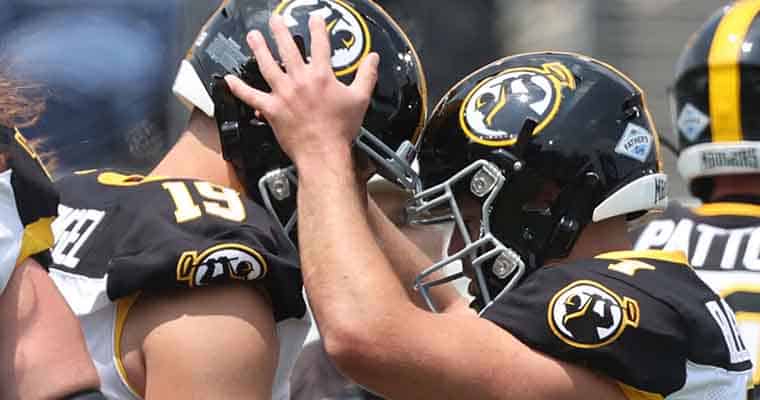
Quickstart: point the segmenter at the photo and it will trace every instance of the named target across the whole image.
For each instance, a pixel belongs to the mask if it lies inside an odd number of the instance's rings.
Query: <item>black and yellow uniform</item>
[[[59,197],[52,183],[48,172],[38,156],[18,129],[11,129],[0,126],[0,153],[7,154],[7,166],[11,171],[10,182],[12,189],[17,212],[24,229],[24,236],[18,262],[22,261],[30,256],[43,253],[53,244],[53,237],[50,229],[50,225],[56,215]]]
[[[633,231],[636,249],[655,249],[680,250],[687,254],[690,262],[699,276],[733,308],[737,316],[739,328],[757,366],[760,346],[760,199],[746,196],[736,196],[693,208],[688,208],[673,202],[666,211],[644,226]],[[756,387],[760,382],[760,370],[756,369],[752,380]]]
[[[617,381],[628,399],[740,399],[745,395],[752,365],[745,345],[738,333],[734,315],[730,308],[702,282],[688,265],[681,252],[635,251],[602,254],[592,259],[541,268],[512,290],[504,292],[482,311],[481,316],[501,326],[527,345],[544,354],[597,371]]]
[[[302,293],[302,281],[296,250],[264,209],[234,190],[199,180],[132,176],[109,171],[88,171],[55,182],[61,193],[60,215],[53,225],[56,242],[52,252],[53,260],[50,275],[80,320],[88,347],[101,379],[101,389],[107,397],[117,399],[139,399],[137,392],[128,380],[121,361],[121,334],[130,308],[140,292],[153,292],[176,288],[201,291],[203,286],[245,281],[265,289],[270,297],[280,345],[277,375],[273,390],[273,399],[287,399],[289,395],[288,376],[308,330],[309,322]]]
[[[191,288],[232,281],[254,281],[266,288],[272,300],[276,320],[303,316],[306,308],[301,295],[302,283],[296,250],[278,232],[269,215],[263,209],[233,190],[206,182],[187,179],[146,178],[115,173],[94,171],[60,180],[57,185],[61,193],[61,216],[55,225],[56,245],[53,252],[54,269],[92,279],[105,280],[105,293],[110,301],[131,295],[141,290],[157,290],[181,287]]]

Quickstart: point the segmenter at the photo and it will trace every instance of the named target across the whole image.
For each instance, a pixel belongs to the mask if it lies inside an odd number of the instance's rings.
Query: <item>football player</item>
[[[50,224],[56,213],[58,198],[43,164],[18,130],[9,126],[29,124],[41,110],[42,105],[25,98],[17,89],[20,83],[0,77],[0,386],[3,399],[102,399],[97,373],[90,360],[78,322],[46,273],[45,266],[49,257],[48,250],[52,243]]]
[[[224,1],[203,28],[179,71],[173,90],[193,107],[187,130],[148,177],[107,170],[83,171],[59,181],[62,214],[53,226],[56,240],[50,274],[82,322],[87,342],[101,378],[103,391],[110,399],[150,398],[289,398],[288,374],[308,329],[297,252],[290,240],[295,202],[295,174],[266,121],[231,95],[222,76],[233,72],[254,85],[263,85],[256,63],[243,41],[249,29],[267,30],[266,22],[273,13],[291,21],[290,31],[276,31],[308,42],[308,27],[290,15],[315,2],[309,0],[265,1]],[[350,80],[364,54],[374,50],[399,57],[385,68],[385,84],[377,88],[375,105],[365,124],[374,134],[364,136],[367,154],[390,175],[400,171],[400,181],[408,174],[395,169],[403,158],[394,152],[405,141],[415,141],[425,118],[425,87],[421,68],[409,41],[389,16],[373,3],[364,1],[322,0],[331,7],[310,9],[312,14],[338,13],[330,32],[341,44],[332,61],[334,75]]]
[[[748,353],[735,330],[734,313],[692,272],[681,253],[631,252],[625,220],[665,204],[666,176],[660,172],[658,141],[640,88],[611,66],[584,56],[560,53],[527,54],[502,59],[465,78],[440,101],[422,137],[420,166],[425,187],[409,210],[418,223],[454,219],[463,247],[416,278],[420,294],[444,313],[431,313],[414,305],[412,281],[399,279],[400,263],[413,270],[424,257],[411,246],[397,246],[383,238],[384,252],[372,233],[394,227],[378,225],[376,205],[367,202],[366,187],[356,170],[352,148],[374,85],[379,56],[369,54],[350,87],[330,77],[329,48],[324,20],[312,19],[312,57],[305,63],[291,38],[281,35],[276,45],[288,69],[285,73],[274,61],[260,33],[252,32],[249,41],[272,92],[258,90],[233,77],[227,78],[234,92],[271,122],[280,143],[299,170],[298,233],[305,286],[328,353],[349,377],[390,399],[484,398],[527,399],[742,398],[745,394],[751,366]],[[463,275],[471,276],[478,314],[429,290]],[[461,259],[465,268],[452,276],[436,277],[443,265]],[[273,19],[275,32],[287,30],[282,19]]]
[[[753,108],[760,100],[760,88],[756,84],[760,71],[760,55],[752,48],[757,41],[756,32],[760,32],[760,1],[743,1],[722,8],[707,20],[686,45],[677,64],[671,109],[679,144],[678,171],[687,182],[692,195],[700,199],[703,205],[689,207],[673,202],[664,213],[657,215],[655,220],[634,231],[636,249],[660,249],[684,251],[697,272],[736,312],[740,330],[757,366],[760,347],[760,321],[757,317],[760,310],[760,188],[760,122]],[[753,385],[760,384],[760,371],[756,367],[753,378]]]

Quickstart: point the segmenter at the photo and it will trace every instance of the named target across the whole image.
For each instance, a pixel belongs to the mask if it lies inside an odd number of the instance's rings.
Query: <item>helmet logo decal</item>
[[[190,287],[205,286],[220,279],[231,279],[247,281],[262,279],[267,274],[267,264],[259,253],[249,247],[237,244],[222,244],[210,248],[200,253],[196,251],[187,251],[182,254],[177,265],[176,276],[177,282],[184,282]]]
[[[624,156],[637,160],[641,162],[645,162],[649,156],[654,145],[654,139],[651,133],[645,128],[629,122],[622,136],[615,149],[615,152]]]
[[[460,124],[466,135],[475,142],[489,146],[505,146],[514,144],[525,119],[532,118],[539,122],[533,134],[537,134],[553,120],[557,113],[563,98],[562,90],[566,88],[573,91],[576,87],[575,77],[563,64],[554,62],[542,65],[542,67],[524,67],[510,68],[481,82],[468,94],[460,110]],[[504,112],[506,107],[510,107],[510,113]]]
[[[621,297],[609,289],[597,282],[588,280],[581,280],[572,283],[559,291],[551,300],[548,311],[548,322],[553,333],[561,340],[571,346],[584,349],[603,347],[617,340],[628,326],[638,327],[640,317],[638,304],[635,300],[625,297]]]
[[[690,103],[686,103],[679,116],[677,122],[677,127],[684,137],[691,142],[694,142],[710,123],[710,120],[708,116]]]
[[[283,16],[287,25],[291,28],[298,26],[307,27],[310,15],[322,16],[325,20],[331,40],[332,54],[332,64],[337,76],[343,76],[356,71],[360,63],[369,52],[371,48],[371,38],[367,24],[363,16],[343,0],[286,0],[278,5],[274,12]]]

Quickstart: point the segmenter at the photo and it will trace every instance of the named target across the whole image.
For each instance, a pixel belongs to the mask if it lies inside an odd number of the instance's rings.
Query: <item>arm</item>
[[[270,400],[272,395],[272,387],[277,361],[278,345],[270,306],[264,294],[248,285],[226,284],[194,290],[181,290],[138,298],[129,312],[122,341],[125,366],[131,382],[146,400],[175,398],[179,399],[202,398]]]
[[[368,213],[371,227],[383,252],[386,256],[399,280],[405,288],[410,299],[420,307],[427,309],[427,305],[414,287],[415,278],[419,272],[433,264],[430,258],[439,256],[445,243],[440,233],[428,227],[401,226],[397,227],[375,201],[370,197]],[[451,284],[433,288],[430,292],[438,308],[443,312],[455,312],[472,313],[465,300]],[[424,253],[421,249],[425,249]]]
[[[374,83],[375,56],[369,56],[362,65],[352,86],[344,86],[333,78],[329,63],[329,45],[323,21],[312,19],[312,63],[305,65],[283,21],[274,16],[272,26],[288,75],[278,68],[260,35],[252,34],[250,44],[273,91],[270,95],[248,87],[238,80],[228,78],[233,93],[264,114],[273,126],[283,148],[295,162],[299,171],[299,234],[304,282],[328,352],[343,372],[356,381],[389,398],[430,399],[461,398],[506,399],[623,399],[615,384],[586,370],[556,361],[533,351],[493,324],[470,315],[428,313],[413,304],[375,239],[369,222],[365,185],[357,179],[352,158],[351,141],[358,130]]]
[[[16,268],[6,289],[0,298],[0,385],[4,398],[17,399],[41,399],[58,398],[89,389],[97,389],[99,385],[98,375],[91,361],[78,320],[71,311],[44,269],[30,257]]]

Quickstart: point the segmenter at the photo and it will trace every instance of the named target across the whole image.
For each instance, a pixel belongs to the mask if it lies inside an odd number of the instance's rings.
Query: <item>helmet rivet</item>
[[[290,182],[286,174],[282,171],[271,175],[267,181],[267,185],[274,198],[279,201],[282,201],[286,199],[291,196]]]
[[[525,228],[522,234],[522,238],[527,241],[532,241],[534,238],[534,236],[532,232],[529,228]]]
[[[516,161],[513,165],[513,170],[516,172],[518,172],[522,170],[524,166],[522,162],[520,161]]]
[[[499,279],[505,279],[514,271],[517,266],[516,262],[514,260],[510,260],[506,255],[502,254],[497,257],[492,267],[492,271],[495,276]]]
[[[486,169],[482,168],[475,174],[471,182],[471,192],[478,197],[483,197],[489,193],[495,186],[497,182],[496,177],[490,172]]]

